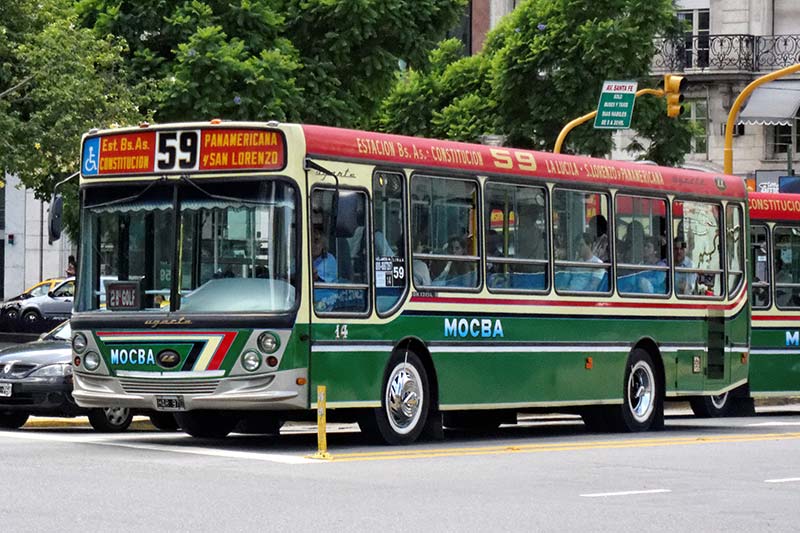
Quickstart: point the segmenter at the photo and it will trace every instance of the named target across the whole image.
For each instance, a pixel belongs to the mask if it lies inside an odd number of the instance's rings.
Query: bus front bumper
[[[240,376],[220,379],[213,392],[198,392],[174,379],[168,381],[155,378],[144,381],[140,379],[133,381],[120,378],[75,372],[73,396],[78,405],[89,408],[104,407],[122,407],[168,411],[208,409],[221,410],[283,410],[308,408],[308,385],[297,385],[298,378],[303,378],[307,384],[307,369],[295,369],[252,376]],[[174,408],[176,400],[181,408]],[[170,408],[164,408],[164,404],[170,404]]]

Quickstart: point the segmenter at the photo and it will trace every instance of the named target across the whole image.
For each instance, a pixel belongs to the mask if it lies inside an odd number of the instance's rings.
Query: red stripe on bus
[[[221,365],[231,346],[236,335],[236,332],[229,332],[224,334],[224,337],[220,345],[211,360],[206,370],[217,370]]]
[[[728,304],[691,304],[687,303],[671,304],[657,303],[617,302],[542,300],[496,299],[460,297],[439,297],[413,296],[410,302],[417,303],[482,305],[549,306],[580,307],[595,308],[601,307],[610,308],[634,308],[657,309],[695,309],[730,310],[738,306],[745,292],[735,301]]]
[[[307,153],[312,156],[390,162],[412,167],[435,167],[465,170],[478,174],[487,173],[562,179],[664,191],[738,198],[744,199],[746,192],[744,180],[740,177],[626,162],[491,146],[378,133],[303,124]]]
[[[753,315],[752,318],[753,321],[800,321],[800,315]]]

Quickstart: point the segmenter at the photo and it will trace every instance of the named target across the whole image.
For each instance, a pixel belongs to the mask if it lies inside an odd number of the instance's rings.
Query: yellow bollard
[[[326,422],[326,386],[321,385],[317,387],[317,408],[318,440],[318,451],[311,457],[315,459],[331,459],[332,457],[327,451]]]

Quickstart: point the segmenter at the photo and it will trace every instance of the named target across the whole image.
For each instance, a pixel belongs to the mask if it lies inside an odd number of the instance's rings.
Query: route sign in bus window
[[[549,252],[545,195],[545,188],[490,182],[485,187],[485,240],[487,264],[487,284],[490,289],[501,290],[515,290],[544,291],[548,288]]]
[[[373,177],[373,220],[374,270],[376,293],[376,306],[379,314],[389,312],[397,304],[404,293],[408,279],[405,258],[405,212],[403,175],[397,173],[377,172]]]

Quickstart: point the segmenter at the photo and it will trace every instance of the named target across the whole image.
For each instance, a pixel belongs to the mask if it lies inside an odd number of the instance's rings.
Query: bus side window
[[[673,244],[674,280],[675,292],[679,295],[723,297],[723,268],[720,239],[721,235],[721,207],[716,204],[701,202],[674,200],[673,205]]]
[[[379,314],[388,313],[395,307],[405,293],[408,282],[406,258],[404,184],[404,180],[401,174],[385,172],[376,172],[373,178],[373,226],[374,266],[376,309]]]
[[[752,298],[752,306],[755,308],[768,308],[770,305],[771,297],[770,285],[771,281],[769,255],[770,248],[768,240],[769,233],[767,226],[756,225],[751,226],[751,244],[753,261],[751,265],[753,285]]]
[[[544,188],[510,184],[487,182],[485,190],[484,215],[485,225],[486,272],[487,286],[494,291],[512,290],[527,291],[546,291],[549,284],[549,248],[547,235],[546,192]]]
[[[619,293],[632,295],[649,294],[667,295],[668,291],[667,280],[669,271],[666,250],[666,220],[667,202],[662,199],[650,198],[617,194],[616,200],[614,232],[615,232],[617,271],[617,285]]]
[[[777,226],[773,230],[773,274],[775,294],[775,302],[779,308],[795,308],[800,307],[800,227]]]

